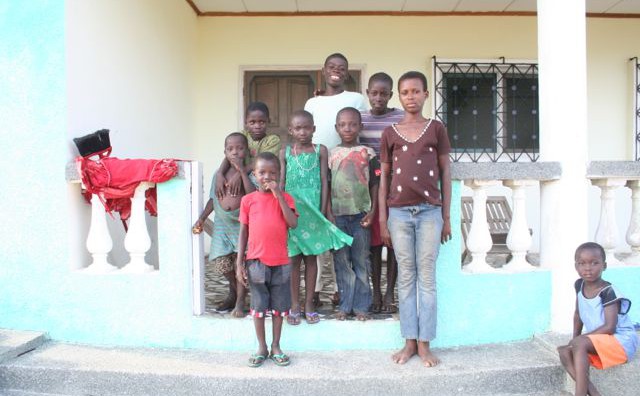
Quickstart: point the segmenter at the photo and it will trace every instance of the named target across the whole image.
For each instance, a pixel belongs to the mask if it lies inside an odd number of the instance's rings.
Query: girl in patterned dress
[[[314,310],[313,297],[317,274],[316,255],[331,250],[337,250],[352,243],[352,238],[340,230],[326,218],[328,203],[328,151],[324,145],[313,145],[312,138],[315,128],[312,115],[306,111],[296,111],[291,116],[288,129],[293,141],[293,145],[288,145],[280,151],[281,168],[284,172],[280,180],[281,188],[294,197],[299,216],[297,228],[289,230],[288,245],[288,254],[292,265],[291,286],[292,307],[287,322],[292,325],[300,324],[300,307],[299,294],[301,261],[305,262],[305,318],[308,324],[318,323],[320,317]]]

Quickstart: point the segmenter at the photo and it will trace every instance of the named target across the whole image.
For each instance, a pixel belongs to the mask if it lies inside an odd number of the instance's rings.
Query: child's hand
[[[243,263],[236,264],[236,265],[236,280],[246,287],[248,287],[248,279],[246,269]]]
[[[220,201],[224,196],[225,194],[226,182],[225,178],[220,175],[216,178],[215,191],[216,198],[217,197]]]
[[[361,221],[360,224],[363,228],[369,228],[371,225],[373,220],[374,214],[373,212],[370,212],[366,214]]]
[[[443,221],[443,226],[441,234],[441,243],[443,244],[451,240],[452,236],[450,221],[451,220],[447,219]]]
[[[228,190],[230,194],[232,197],[236,197],[240,195],[243,187],[241,174],[239,172],[244,172],[244,170],[240,170],[238,173],[234,174],[230,179],[227,184]]]
[[[230,164],[236,171],[240,172],[244,171],[243,166],[243,159],[236,157],[234,158],[228,159],[228,160]]]
[[[271,191],[276,198],[280,195],[281,195],[281,191],[278,185],[279,184],[274,181],[271,181],[264,183],[263,188],[266,191]]]
[[[389,230],[387,225],[385,224],[381,224],[380,229],[381,238],[385,246],[391,249],[393,248]]]
[[[195,234],[199,234],[203,231],[203,227],[204,221],[203,221],[199,218],[194,224],[192,228],[192,233]]]

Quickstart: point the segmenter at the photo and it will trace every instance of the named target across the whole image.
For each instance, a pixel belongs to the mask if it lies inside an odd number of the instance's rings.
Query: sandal
[[[319,322],[320,320],[319,314],[316,312],[311,312],[309,313],[305,313],[305,317],[307,324],[315,324]]]
[[[301,317],[300,319],[301,313],[298,311],[293,312],[295,311],[290,310],[289,314],[287,317],[287,322],[289,325],[293,325],[295,326],[300,324],[301,322]]]
[[[285,353],[281,353],[279,354],[270,354],[269,357],[276,365],[281,367],[288,366],[290,363],[290,359]]]
[[[260,354],[254,354],[249,358],[248,365],[250,367],[256,368],[262,366],[263,364],[266,360],[267,356]]]

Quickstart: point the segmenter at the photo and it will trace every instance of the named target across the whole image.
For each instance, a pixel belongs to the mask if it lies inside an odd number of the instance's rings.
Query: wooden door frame
[[[247,72],[292,72],[301,71],[316,72],[321,70],[323,66],[322,64],[317,64],[311,65],[307,64],[305,65],[240,65],[239,70],[239,80],[238,84],[239,90],[237,109],[238,130],[241,130],[244,126],[244,102],[245,76]],[[355,63],[349,65],[349,70],[360,71],[360,85],[361,89],[365,87],[364,81],[368,81],[369,76],[367,74],[365,80],[366,68],[365,64]],[[364,95],[364,91],[360,93]]]

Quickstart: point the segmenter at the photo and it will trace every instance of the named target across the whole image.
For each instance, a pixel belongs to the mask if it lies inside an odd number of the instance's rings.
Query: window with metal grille
[[[434,71],[435,93],[434,98],[435,118],[441,120],[447,127],[452,148],[451,157],[453,162],[464,161],[509,161],[513,162],[522,161],[535,162],[539,156],[538,89],[537,64],[532,63],[484,62],[465,62],[443,61],[434,58]]]
[[[640,64],[637,57],[631,59],[635,60],[634,71],[634,85],[635,89],[634,112],[634,124],[635,158],[636,161],[640,161]]]

